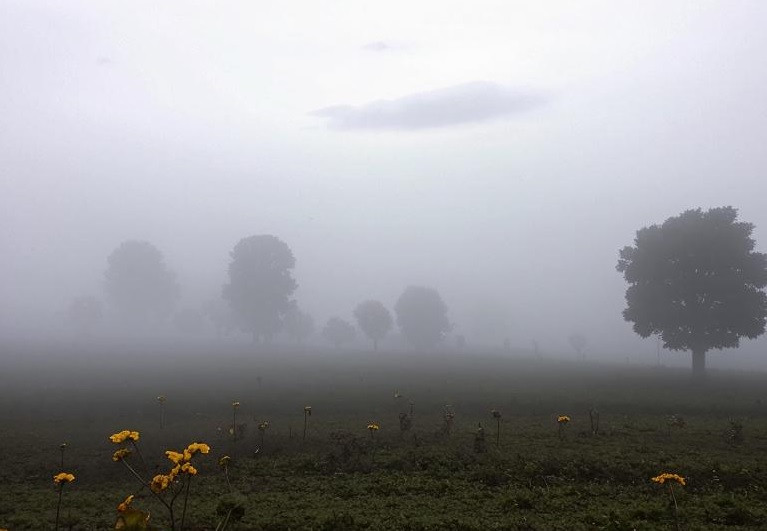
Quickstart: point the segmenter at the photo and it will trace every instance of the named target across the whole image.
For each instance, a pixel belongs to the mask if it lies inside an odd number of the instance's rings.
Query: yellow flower
[[[173,478],[169,475],[164,475],[161,474],[154,476],[151,482],[150,487],[153,492],[158,493],[162,492],[168,488]]]
[[[118,444],[125,442],[126,440],[139,441],[139,432],[135,431],[124,430],[115,434],[114,434],[109,437],[112,442]]]
[[[125,458],[131,454],[130,450],[126,448],[121,448],[114,452],[112,459],[115,463]]]
[[[169,478],[174,478],[180,473],[181,469],[181,464],[178,464],[172,468],[169,474]]]
[[[181,453],[169,450],[165,452],[165,453],[169,460],[171,460],[174,464],[178,464],[184,460],[184,455]]]
[[[55,484],[66,483],[71,482],[75,480],[75,476],[70,473],[62,472],[52,477]]]
[[[193,455],[197,453],[208,454],[210,450],[209,444],[201,443],[195,443],[190,444],[186,449]]]
[[[666,481],[675,481],[683,486],[686,485],[685,478],[677,474],[667,473],[663,473],[655,477],[651,478],[652,481],[663,485]]]
[[[120,512],[124,512],[128,510],[132,501],[134,497],[134,495],[129,495],[126,499],[117,506],[117,511]]]
[[[380,429],[380,426],[376,423],[370,423],[369,425],[368,423],[367,429],[372,431],[376,431]]]
[[[224,468],[227,467],[231,459],[229,456],[225,455],[226,456],[221,457],[218,462],[220,467]]]
[[[181,466],[181,471],[191,475],[196,475],[197,473],[197,469],[193,467],[190,463],[186,463]]]
[[[571,420],[569,416],[565,415],[560,415],[559,417],[558,415],[557,422],[560,423],[567,423]]]

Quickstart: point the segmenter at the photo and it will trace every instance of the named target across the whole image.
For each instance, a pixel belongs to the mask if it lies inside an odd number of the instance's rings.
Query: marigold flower
[[[134,495],[129,495],[126,499],[117,506],[117,511],[122,513],[128,510],[132,501],[134,497]]]
[[[140,436],[138,431],[131,431],[128,437],[128,439],[133,440],[131,441],[138,442],[140,437]]]
[[[75,476],[70,473],[62,472],[52,477],[55,484],[67,483],[75,480]]]
[[[196,475],[197,473],[197,469],[190,464],[192,463],[184,463],[181,467],[181,471],[190,475]]]
[[[231,459],[227,454],[219,459],[218,463],[220,467],[224,468],[228,466]]]
[[[125,442],[126,440],[139,441],[139,432],[137,431],[124,430],[115,434],[114,434],[109,437],[112,442],[118,444]]]
[[[380,426],[376,423],[370,423],[367,425],[367,429],[371,431],[376,431],[380,429]]]
[[[159,474],[154,476],[150,484],[151,490],[156,493],[159,493],[167,489],[173,480],[172,476]]]
[[[177,464],[177,465],[173,467],[168,475],[172,480],[174,478],[180,473],[181,469],[181,464]]]
[[[559,417],[558,415],[557,422],[560,423],[567,423],[571,420],[569,416],[565,415],[560,415]]]
[[[655,477],[651,478],[652,481],[661,484],[665,484],[666,481],[674,481],[678,483],[683,486],[686,485],[685,478],[677,474],[667,473],[663,473]]]
[[[114,452],[112,459],[115,463],[116,462],[120,461],[125,458],[131,454],[130,450],[126,448],[121,448]]]
[[[166,456],[170,460],[175,464],[177,464],[181,463],[184,459],[184,454],[170,450],[165,452]]]

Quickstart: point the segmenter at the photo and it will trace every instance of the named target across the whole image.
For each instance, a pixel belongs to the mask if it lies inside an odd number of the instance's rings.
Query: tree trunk
[[[692,351],[692,371],[693,379],[699,381],[704,380],[706,372],[705,366],[706,354],[706,350],[702,349],[697,349]]]

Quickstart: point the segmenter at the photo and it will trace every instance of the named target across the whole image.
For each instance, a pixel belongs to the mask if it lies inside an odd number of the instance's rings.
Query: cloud
[[[331,106],[314,111],[312,115],[326,118],[331,129],[412,130],[455,126],[463,124],[487,121],[519,113],[539,106],[545,103],[546,99],[542,94],[530,91],[517,90],[490,82],[473,82],[425,92],[420,92],[390,100],[379,100],[358,106],[344,105]]]

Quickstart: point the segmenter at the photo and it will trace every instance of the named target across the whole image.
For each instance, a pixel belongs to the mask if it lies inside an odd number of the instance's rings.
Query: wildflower
[[[394,399],[403,397],[399,391],[400,390],[395,390],[394,393]]]
[[[683,486],[686,485],[685,478],[677,474],[667,473],[663,473],[655,477],[651,478],[652,481],[661,484],[665,484],[666,481],[674,481]]]
[[[234,408],[238,408],[240,406],[240,402],[238,401],[233,401],[232,403],[232,407]]]
[[[305,414],[311,416],[312,411],[312,407],[310,406],[305,406],[304,408]]]
[[[63,451],[64,451],[67,446],[67,444],[68,443],[64,442],[60,444],[60,450]]]
[[[197,473],[197,469],[193,467],[190,463],[184,463],[181,467],[181,471],[190,475],[196,475]]]
[[[182,453],[177,452],[169,450],[165,452],[166,456],[170,460],[175,464],[177,465],[182,462],[184,461],[184,454]]]
[[[491,415],[496,419],[500,419],[501,417],[501,413],[497,410],[493,409],[492,411],[491,409]]]
[[[122,513],[126,511],[130,508],[130,504],[131,504],[134,497],[134,495],[129,495],[126,499],[117,506],[117,511]]]
[[[124,430],[115,434],[114,434],[109,437],[112,442],[118,444],[125,442],[126,440],[130,440],[135,442],[139,441],[139,432],[137,431]]]
[[[197,453],[208,454],[210,450],[209,444],[201,443],[195,443],[190,444],[186,449],[193,455]]]
[[[367,425],[367,429],[371,431],[377,431],[381,428],[380,427],[377,423],[372,423],[372,422]]]
[[[166,401],[166,397],[164,395],[160,395],[158,396],[157,397],[157,401],[161,403],[161,404],[165,402]]]
[[[224,468],[228,466],[231,459],[227,454],[219,459],[218,463],[220,467]]]
[[[120,461],[125,458],[131,454],[130,450],[126,448],[121,448],[114,452],[112,459],[115,463],[116,462]]]
[[[557,422],[561,424],[570,422],[570,417],[566,415],[561,415],[557,417]]]
[[[75,480],[75,476],[70,473],[62,472],[52,477],[55,484],[61,484],[71,482]]]
[[[151,490],[156,493],[159,493],[167,489],[170,485],[173,479],[173,476],[159,474],[154,476],[150,484]]]
[[[264,421],[258,425],[258,429],[263,432],[264,431],[269,428],[269,423],[268,421]]]

